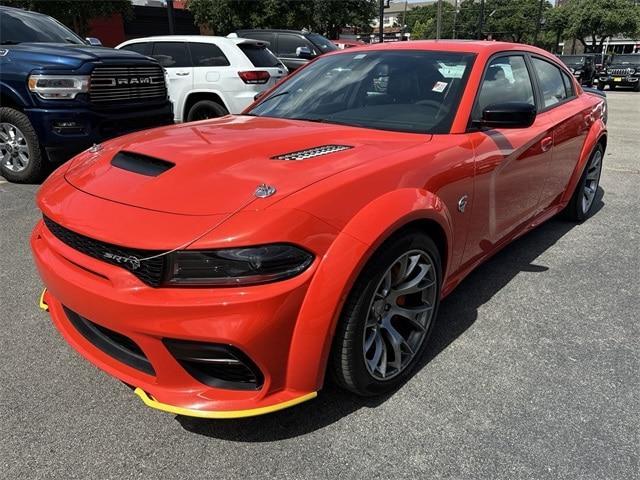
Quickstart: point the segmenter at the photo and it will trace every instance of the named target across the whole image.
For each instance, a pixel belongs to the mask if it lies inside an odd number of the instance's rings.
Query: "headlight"
[[[267,283],[292,277],[304,271],[313,261],[313,255],[303,249],[287,244],[274,244],[262,246],[204,251],[177,251],[170,255],[168,273],[166,278],[165,285],[206,286],[232,286]]]
[[[44,99],[73,99],[79,93],[84,93],[89,91],[89,76],[53,75],[30,75],[28,81],[29,90]]]

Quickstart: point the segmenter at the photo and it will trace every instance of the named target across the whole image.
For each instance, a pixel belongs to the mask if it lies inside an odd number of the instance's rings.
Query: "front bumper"
[[[606,76],[601,76],[598,78],[599,84],[612,86],[611,85],[619,86],[634,87],[640,82],[640,77],[634,76],[612,76],[608,75]]]
[[[24,110],[32,125],[41,144],[45,149],[51,161],[58,163],[67,159],[94,144],[125,134],[144,129],[167,125],[173,123],[173,112],[171,102],[167,101],[151,107],[142,106],[137,109],[106,111],[91,110],[87,108],[31,108]]]
[[[289,388],[286,382],[290,343],[299,310],[316,266],[314,265],[297,277],[272,284],[252,287],[227,289],[168,289],[147,287],[127,271],[83,255],[60,242],[39,222],[32,235],[31,244],[36,265],[47,288],[41,300],[41,307],[46,308],[59,332],[76,350],[93,364],[136,389],[136,393],[146,405],[176,414],[210,418],[233,418],[264,414],[294,405],[315,397],[316,391],[300,391]],[[259,390],[237,390],[211,387],[199,381],[188,373],[166,347],[162,340],[167,338],[230,345],[244,352],[262,372],[264,380]],[[126,364],[99,348],[78,330],[67,315],[70,309],[99,326],[125,336],[137,344],[153,367],[151,374]]]

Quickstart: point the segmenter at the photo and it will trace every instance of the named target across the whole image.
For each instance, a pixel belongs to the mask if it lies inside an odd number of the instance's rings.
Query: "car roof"
[[[258,32],[281,33],[292,33],[296,34],[305,35],[314,32],[298,30],[284,29],[239,29],[235,32]]]
[[[140,43],[154,41],[174,41],[183,42],[206,43],[225,43],[230,45],[251,44],[259,46],[269,46],[269,42],[260,40],[241,38],[243,37],[233,37],[233,38],[217,36],[197,35],[165,35],[163,36],[153,36],[131,39],[121,43],[120,45],[127,45],[135,43]]]

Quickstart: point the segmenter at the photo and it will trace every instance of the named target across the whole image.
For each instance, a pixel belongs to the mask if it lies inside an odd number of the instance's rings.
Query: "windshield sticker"
[[[448,84],[446,82],[438,81],[437,81],[434,86],[433,85],[432,91],[436,92],[441,93],[444,91]]]
[[[354,60],[358,60],[366,57],[367,54],[366,54],[362,53],[364,54],[360,54],[353,56]]]

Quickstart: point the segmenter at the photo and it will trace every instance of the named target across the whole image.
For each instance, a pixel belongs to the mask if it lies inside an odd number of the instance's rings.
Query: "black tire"
[[[226,108],[217,102],[212,100],[200,100],[191,106],[187,115],[187,122],[195,121],[220,117],[228,114],[229,113]]]
[[[614,84],[610,84],[609,86],[609,90],[614,90],[616,89],[616,85]]]
[[[28,162],[22,169],[14,164],[12,155],[5,160],[6,149],[0,151],[0,172],[9,182],[24,183],[33,183],[39,181],[44,174],[45,163],[37,136],[27,116],[23,113],[15,109],[3,106],[0,110],[0,124],[16,127],[21,133],[27,150]],[[2,137],[2,133],[0,133],[0,142],[4,143]],[[17,171],[11,168],[17,168]],[[11,163],[11,166],[6,163]]]
[[[405,382],[423,354],[429,339],[438,311],[442,278],[441,256],[437,247],[431,238],[418,230],[405,230],[392,237],[382,245],[369,261],[355,283],[344,306],[334,339],[332,347],[329,370],[335,382],[343,388],[362,396],[370,396],[382,394],[393,390]],[[433,308],[421,341],[404,368],[392,378],[381,380],[374,377],[365,364],[364,342],[365,326],[373,307],[374,295],[386,273],[404,253],[412,253],[417,250],[428,255],[434,267],[434,276],[431,282],[435,281],[435,297],[432,301]]]
[[[598,90],[603,91],[605,88],[605,83],[601,82],[598,82],[597,87]]]
[[[567,206],[563,211],[563,215],[567,220],[580,223],[586,220],[593,213],[597,198],[597,194],[604,156],[604,150],[601,144],[597,144],[588,161],[571,198]],[[595,182],[593,197],[590,203],[586,207],[583,201],[585,194],[585,185],[587,181],[587,177],[591,172],[592,174],[597,167],[597,178]],[[599,160],[599,166],[593,165]]]
[[[633,90],[636,92],[640,92],[640,81],[638,81],[635,85]]]

